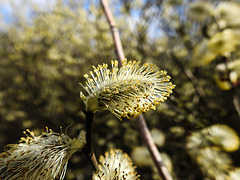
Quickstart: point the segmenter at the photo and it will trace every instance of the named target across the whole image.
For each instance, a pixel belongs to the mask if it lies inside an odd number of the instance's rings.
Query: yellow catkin
[[[91,77],[84,75],[87,81],[85,86],[81,85],[84,88],[88,95],[86,97],[81,91],[81,97],[86,105],[86,109],[94,112],[107,109],[114,114],[120,119],[124,117],[130,118],[131,116],[136,117],[142,113],[150,110],[151,109],[156,109],[156,106],[165,101],[175,87],[170,81],[171,77],[167,73],[165,70],[158,70],[156,65],[145,63],[141,66],[139,61],[128,61],[125,59],[119,69],[118,62],[112,60],[111,63],[112,68],[108,69],[108,64],[98,65],[97,69],[95,66],[93,66],[94,72],[90,71]],[[92,101],[94,97],[96,100]],[[97,104],[93,104],[94,101]]]

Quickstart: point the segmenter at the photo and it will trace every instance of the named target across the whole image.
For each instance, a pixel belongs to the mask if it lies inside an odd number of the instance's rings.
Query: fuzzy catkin
[[[99,159],[100,164],[99,167],[99,171],[93,173],[93,180],[135,180],[139,179],[139,175],[137,175],[136,168],[133,164],[132,161],[128,155],[121,150],[119,149],[111,149],[110,151],[105,153],[105,156],[100,156],[100,161]]]
[[[71,157],[71,155],[77,151],[79,151],[85,146],[86,142],[85,137],[85,133],[83,132],[80,133],[79,138],[73,139],[64,134],[55,133],[50,130],[46,129],[46,132],[44,132],[39,136],[35,136],[34,133],[28,130],[25,131],[26,137],[21,139],[19,144],[9,144],[3,149],[6,151],[0,154],[0,179],[13,180],[28,180],[32,179],[37,180],[56,179],[54,178],[64,179],[69,158]]]
[[[85,103],[87,111],[91,111],[94,112],[107,109],[117,116],[121,120],[122,117],[130,118],[131,116],[135,117],[139,116],[142,112],[146,112],[152,109],[156,109],[156,106],[165,101],[175,87],[170,81],[171,77],[166,74],[168,73],[164,70],[158,70],[156,65],[145,63],[142,65],[140,65],[140,61],[130,61],[124,60],[122,65],[119,69],[117,60],[111,61],[112,67],[110,71],[107,64],[99,65],[97,67],[93,66],[94,72],[90,71],[90,76],[86,74],[83,76],[87,79],[86,86],[82,86],[88,94],[86,97],[81,91],[80,95]]]

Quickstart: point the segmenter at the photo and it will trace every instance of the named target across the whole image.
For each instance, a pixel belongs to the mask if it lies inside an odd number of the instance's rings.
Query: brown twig
[[[142,137],[146,144],[148,149],[149,150],[152,157],[159,172],[159,173],[164,180],[172,180],[172,178],[170,174],[169,174],[165,165],[163,164],[161,156],[155,144],[154,143],[149,130],[145,121],[145,119],[143,115],[140,115],[137,119],[137,120]],[[122,64],[122,60],[126,59],[125,58],[120,38],[116,24],[113,17],[107,1],[105,0],[101,0],[101,2],[104,12],[106,16],[111,29],[112,35],[114,40],[114,44],[116,49],[119,60],[118,60],[120,65]]]
[[[114,42],[115,48],[117,52],[116,54],[117,54],[119,60],[119,64],[121,67],[122,63],[122,60],[126,59],[125,58],[125,57],[122,45],[120,38],[118,29],[115,22],[112,14],[107,1],[105,0],[101,0],[101,2],[104,12],[106,16],[111,29],[112,34]]]
[[[138,125],[141,132],[141,134],[153,159],[158,170],[158,171],[164,180],[172,180],[172,178],[168,171],[166,167],[163,163],[162,158],[153,140],[149,130],[146,123],[143,115],[141,113],[141,115],[137,117]]]
[[[90,161],[95,171],[99,170],[99,166],[97,161],[96,158],[92,144],[92,131],[93,117],[94,113],[92,112],[88,112],[84,110],[83,111],[86,117],[86,141],[87,143],[83,150],[83,151]]]

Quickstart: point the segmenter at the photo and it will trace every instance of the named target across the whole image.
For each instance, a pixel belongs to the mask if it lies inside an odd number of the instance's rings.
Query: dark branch
[[[99,170],[99,166],[97,161],[96,158],[92,144],[92,129],[93,119],[94,113],[92,112],[88,112],[84,110],[83,111],[86,117],[86,141],[87,143],[83,150],[83,151],[85,154],[89,159],[95,171]]]

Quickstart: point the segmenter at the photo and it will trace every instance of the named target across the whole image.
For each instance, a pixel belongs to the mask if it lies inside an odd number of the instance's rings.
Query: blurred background
[[[161,69],[166,69],[176,87],[173,93],[169,99],[158,107],[156,111],[150,111],[144,115],[155,142],[163,157],[165,163],[174,178],[178,180],[219,180],[223,179],[240,180],[240,153],[239,146],[240,124],[240,16],[240,1],[236,0],[221,1],[217,0],[208,1],[198,0],[113,0],[109,2],[119,29],[125,55],[129,59],[156,64]],[[0,0],[0,153],[5,145],[18,142],[25,129],[29,129],[38,134],[47,126],[57,132],[61,132],[60,125],[70,137],[76,137],[80,130],[84,129],[83,103],[79,96],[79,92],[83,90],[79,84],[85,82],[83,75],[92,70],[92,65],[107,63],[117,58],[110,29],[103,12],[99,1],[55,0]],[[120,148],[132,158],[142,179],[160,179],[148,152],[145,147],[139,135],[138,127],[135,119],[119,121],[114,115],[107,111],[96,113],[93,130],[93,139],[97,158],[110,148]],[[76,179],[83,180],[91,178],[92,168],[88,161],[82,153],[76,153],[69,161],[66,179]]]

